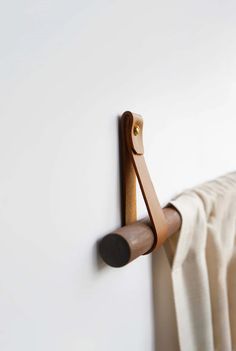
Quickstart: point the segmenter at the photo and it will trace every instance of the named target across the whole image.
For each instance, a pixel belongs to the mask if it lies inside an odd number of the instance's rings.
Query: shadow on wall
[[[116,116],[117,132],[117,141],[119,144],[118,150],[119,154],[117,158],[119,163],[119,175],[120,183],[119,181],[120,187],[120,202],[119,200],[120,206],[120,219],[121,225],[124,225],[123,204],[123,195],[122,178],[123,180],[122,173],[122,169],[121,164],[122,166],[121,153],[121,125],[120,121],[121,115],[117,115],[119,116]],[[94,245],[93,248],[92,252],[92,256],[94,259],[94,264],[98,271],[102,270],[106,267],[108,267],[101,257],[100,252],[100,248],[99,250],[101,239],[106,235],[110,233],[108,232],[107,232],[100,237]]]
[[[96,266],[98,271],[100,271],[104,269],[104,268],[108,266],[106,264],[103,260],[100,255],[100,252],[99,247],[101,239],[99,239],[95,244],[93,250],[93,257],[95,257],[95,266]]]
[[[155,351],[169,350],[174,351],[179,351],[179,347],[176,322],[173,291],[172,287],[171,272],[170,265],[168,261],[167,257],[164,251],[164,247],[161,247],[159,250],[152,253],[152,271],[153,293],[153,317],[154,327],[155,347]],[[173,345],[177,346],[173,349]]]

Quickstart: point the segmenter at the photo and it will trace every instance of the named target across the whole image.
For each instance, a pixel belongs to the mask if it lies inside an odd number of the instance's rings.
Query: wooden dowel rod
[[[105,236],[101,241],[99,247],[101,256],[106,263],[111,266],[116,267],[120,267],[125,265],[135,259],[141,255],[143,255],[150,250],[153,244],[154,240],[154,234],[152,230],[151,224],[149,219],[145,217],[145,219],[138,221],[126,226],[122,227],[111,233]],[[182,220],[180,215],[178,211],[172,206],[168,206],[163,209],[164,214],[168,225],[168,237],[174,234],[180,229]]]

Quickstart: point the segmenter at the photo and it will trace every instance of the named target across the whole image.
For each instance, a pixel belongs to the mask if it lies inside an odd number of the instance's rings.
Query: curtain
[[[154,287],[156,351],[173,351],[177,350],[186,351],[229,351],[236,350],[236,172],[206,183],[195,188],[184,192],[170,203],[180,212],[182,219],[181,231],[168,239],[162,250],[153,254],[153,286]]]

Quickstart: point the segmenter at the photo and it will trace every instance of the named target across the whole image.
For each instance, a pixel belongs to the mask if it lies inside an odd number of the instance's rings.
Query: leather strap
[[[125,145],[123,149],[123,156],[125,160],[123,165],[125,178],[124,190],[125,200],[125,219],[126,225],[136,221],[136,190],[135,173],[137,177],[147,209],[155,236],[154,237],[154,242],[152,248],[147,253],[151,252],[156,248],[160,247],[167,237],[167,229],[168,229],[164,214],[160,205],[145,162],[144,156],[143,137],[142,139],[143,131],[143,120],[140,115],[127,111],[122,116],[121,122]]]

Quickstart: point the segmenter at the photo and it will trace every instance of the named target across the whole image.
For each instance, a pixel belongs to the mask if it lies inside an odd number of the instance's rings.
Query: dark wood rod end
[[[122,227],[118,229],[114,232],[105,236],[101,241],[99,245],[100,254],[104,261],[109,265],[115,267],[121,267],[125,265],[141,255],[143,255],[150,250],[153,244],[154,239],[154,235],[149,219],[145,219],[140,221],[135,222],[132,224]],[[168,225],[168,236],[170,236],[178,231],[181,225],[181,217],[179,213],[172,205],[163,209],[164,214]]]

